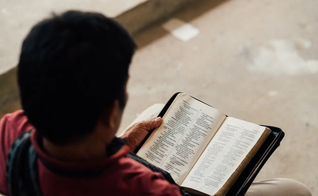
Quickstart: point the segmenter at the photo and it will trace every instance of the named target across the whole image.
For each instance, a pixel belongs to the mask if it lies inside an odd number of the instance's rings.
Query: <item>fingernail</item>
[[[155,122],[159,120],[160,118],[161,117],[157,117],[155,120]]]

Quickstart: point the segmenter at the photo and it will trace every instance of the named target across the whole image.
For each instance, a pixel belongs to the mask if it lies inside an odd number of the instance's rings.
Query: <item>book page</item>
[[[233,184],[246,165],[251,159],[267,137],[270,131],[264,127],[248,122],[234,118],[228,117],[207,147],[185,180],[182,184],[182,187],[187,187],[199,191],[208,195],[216,195],[221,192],[226,193],[225,187],[230,188]]]
[[[209,142],[216,131],[225,119],[225,115],[217,110],[199,101],[184,93],[180,93],[176,98],[166,113],[163,117],[163,122],[160,127],[155,130],[138,152],[137,155],[143,158],[154,165],[163,169],[170,173],[177,184],[181,184],[185,177],[188,173]]]

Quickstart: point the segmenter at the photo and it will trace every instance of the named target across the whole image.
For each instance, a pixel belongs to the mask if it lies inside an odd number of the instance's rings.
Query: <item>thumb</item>
[[[163,120],[161,117],[158,117],[154,119],[154,127],[152,128],[156,128],[160,126]]]
[[[148,131],[156,128],[160,126],[162,122],[163,121],[161,117],[156,117],[158,118],[152,118],[148,120],[144,121],[140,123],[140,127],[141,127],[148,130]]]

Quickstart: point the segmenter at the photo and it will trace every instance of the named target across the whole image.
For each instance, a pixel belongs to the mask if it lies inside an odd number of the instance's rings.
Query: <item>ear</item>
[[[102,115],[100,119],[104,126],[110,129],[115,130],[116,128],[116,131],[119,127],[121,120],[122,113],[120,107],[119,102],[118,100],[114,100],[111,105],[106,109],[105,110]]]

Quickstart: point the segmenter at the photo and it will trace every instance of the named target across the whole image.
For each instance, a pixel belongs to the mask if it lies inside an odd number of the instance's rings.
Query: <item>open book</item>
[[[156,166],[169,172],[176,183],[191,193],[206,195],[224,195],[228,194],[235,195],[239,192],[244,194],[264,163],[270,155],[277,147],[283,136],[283,131],[275,135],[270,128],[227,116],[221,112],[214,108],[184,93],[176,93],[169,101],[163,110],[159,115],[163,118],[163,122],[160,127],[152,131],[138,150],[137,155]]]

